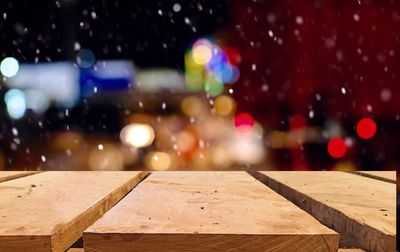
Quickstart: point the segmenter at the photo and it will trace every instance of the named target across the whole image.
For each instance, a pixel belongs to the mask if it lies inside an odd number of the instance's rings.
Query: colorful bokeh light
[[[345,141],[341,138],[337,137],[339,138],[334,138],[329,141],[328,146],[328,153],[334,158],[339,158],[343,157],[346,153],[347,149]]]
[[[234,124],[237,129],[241,131],[247,131],[253,128],[254,126],[254,120],[252,116],[250,114],[246,113],[242,113],[237,115],[236,115],[234,119]]]
[[[185,77],[187,89],[193,92],[205,91],[212,96],[219,96],[224,90],[224,84],[233,84],[238,80],[240,73],[237,66],[241,60],[240,54],[238,50],[234,48],[226,48],[226,51],[221,49],[213,40],[203,38],[196,41],[190,49],[185,54]]]
[[[375,121],[370,118],[362,118],[357,124],[356,131],[360,138],[365,139],[369,139],[373,137],[375,135],[377,127]]]

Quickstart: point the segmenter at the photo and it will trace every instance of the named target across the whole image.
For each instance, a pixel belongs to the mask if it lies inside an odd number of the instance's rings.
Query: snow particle
[[[91,13],[91,17],[94,19],[97,19],[97,15],[96,12],[92,11]]]
[[[14,136],[18,136],[18,132],[17,128],[13,127],[12,129],[12,133]]]
[[[380,94],[380,97],[383,102],[387,102],[391,100],[392,94],[390,89],[386,88],[382,89],[382,90]]]
[[[186,24],[190,24],[191,23],[189,18],[187,17],[185,17],[184,20]]]
[[[309,117],[310,119],[314,118],[314,112],[315,111],[311,110],[309,112]]]

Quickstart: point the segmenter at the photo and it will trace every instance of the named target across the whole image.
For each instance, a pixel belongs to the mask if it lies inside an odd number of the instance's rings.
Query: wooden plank
[[[259,173],[251,173],[261,181],[293,202],[297,205],[311,214],[324,224],[339,232],[343,236],[358,243],[353,246],[372,251],[395,251],[396,225],[396,185],[378,180],[374,180],[364,177],[342,172],[257,172]]]
[[[121,201],[93,225],[84,232],[84,245],[85,251],[223,251],[231,250],[252,251],[338,251],[338,234],[324,226],[290,202],[244,172],[179,172],[171,171],[153,173],[141,183]]]
[[[64,251],[74,243],[81,236],[83,231],[117,202],[145,176],[146,172],[81,172],[46,172],[0,183],[0,251]]]
[[[18,178],[26,176],[31,175],[38,173],[38,171],[0,171],[0,182],[2,182]]]
[[[396,171],[353,171],[352,173],[363,176],[369,177],[375,179],[381,180],[386,182],[395,183],[396,183]]]

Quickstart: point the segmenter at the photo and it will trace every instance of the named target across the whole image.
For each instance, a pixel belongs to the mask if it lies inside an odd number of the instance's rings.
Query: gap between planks
[[[350,171],[349,173],[367,177],[370,178],[379,180],[391,183],[396,183],[396,171]]]

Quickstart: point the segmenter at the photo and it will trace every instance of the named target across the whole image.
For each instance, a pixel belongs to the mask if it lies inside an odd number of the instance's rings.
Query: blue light
[[[16,119],[22,118],[25,113],[26,109],[25,95],[21,90],[15,89],[10,89],[5,95],[4,99],[7,107],[7,111],[11,118]]]
[[[89,68],[94,64],[95,60],[95,54],[89,49],[82,49],[78,54],[76,58],[76,62],[79,67],[84,68]]]

